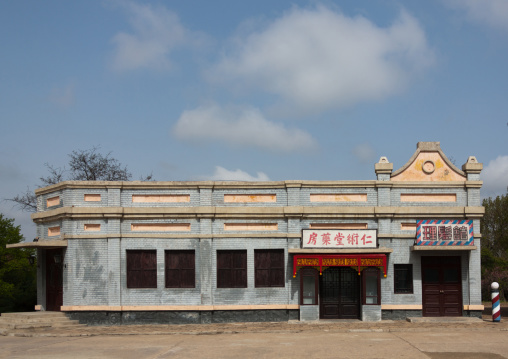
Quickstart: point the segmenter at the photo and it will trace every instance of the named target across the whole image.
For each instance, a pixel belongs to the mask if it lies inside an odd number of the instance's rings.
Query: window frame
[[[372,267],[362,270],[362,305],[381,305],[381,294],[380,269],[376,267]],[[367,296],[367,277],[376,277],[377,288],[377,292],[376,296]],[[377,298],[376,303],[367,303],[367,298]]]
[[[278,287],[285,288],[285,258],[284,249],[255,249],[254,252],[255,287],[257,288]],[[268,257],[263,260],[264,255]]]
[[[126,284],[128,289],[150,289],[157,288],[157,250],[126,250]],[[139,258],[135,258],[135,256],[139,256]]]
[[[305,267],[300,269],[300,305],[319,305],[319,272],[317,269],[309,267]],[[314,297],[306,296],[304,293],[304,277],[314,277]],[[313,298],[316,303],[310,304],[305,304],[303,300],[308,298]]]
[[[247,288],[247,250],[216,250],[217,288]]]
[[[194,248],[191,250],[164,250],[164,260],[165,288],[196,288],[195,252]]]
[[[414,294],[414,285],[413,268],[413,264],[407,263],[405,264],[394,264],[394,294]],[[408,279],[410,287],[406,290],[401,288],[400,283],[399,273],[404,270],[409,274],[409,279]]]

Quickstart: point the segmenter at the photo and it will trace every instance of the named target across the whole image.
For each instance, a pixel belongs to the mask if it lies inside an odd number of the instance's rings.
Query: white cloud
[[[281,124],[268,121],[258,109],[247,107],[235,107],[231,106],[225,108],[212,104],[183,112],[173,129],[173,133],[177,138],[185,140],[212,140],[224,142],[230,145],[255,147],[267,150],[284,152],[309,150],[316,146],[315,141],[309,133],[296,128],[287,128]]]
[[[491,27],[505,29],[503,30],[508,30],[508,0],[446,0],[446,3],[451,7],[465,12],[466,17],[471,21],[478,23],[485,24]]]
[[[75,101],[75,89],[74,85],[70,84],[66,86],[58,88],[53,88],[49,96],[49,101],[61,108],[68,108],[74,105]]]
[[[375,160],[376,156],[376,153],[370,144],[366,143],[364,144],[360,144],[354,147],[352,151],[353,155],[362,163],[367,164],[367,163],[371,163]]]
[[[252,87],[278,95],[290,105],[312,112],[341,107],[364,101],[377,100],[401,91],[413,74],[430,66],[434,61],[434,52],[428,47],[424,31],[415,18],[405,12],[401,13],[395,22],[387,28],[378,27],[367,19],[360,16],[351,18],[323,6],[312,9],[304,9],[296,7],[261,30],[239,37],[232,48],[210,72],[210,78],[214,81],[232,83],[241,86]]]
[[[220,166],[215,166],[215,172],[211,175],[204,176],[200,176],[199,179],[203,180],[222,181],[220,180],[227,181],[270,181],[269,177],[265,173],[261,172],[257,172],[256,177],[251,175],[244,171],[238,169],[231,171],[224,168]]]
[[[163,70],[171,68],[170,53],[177,47],[182,46],[192,41],[193,35],[186,29],[182,25],[177,15],[162,6],[143,5],[130,2],[121,2],[122,7],[127,11],[132,29],[131,33],[120,32],[115,35],[112,40],[115,45],[113,64],[113,69],[120,71],[131,70],[143,68],[161,69]]]
[[[508,155],[506,156],[499,156],[495,159],[490,161],[489,163],[482,172],[481,177],[484,182],[483,188],[484,192],[487,196],[504,194],[507,192],[508,184]]]

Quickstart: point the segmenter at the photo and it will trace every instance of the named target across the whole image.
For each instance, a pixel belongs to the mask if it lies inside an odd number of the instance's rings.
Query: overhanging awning
[[[378,267],[383,269],[384,278],[385,276],[386,278],[387,268],[386,254],[366,254],[344,255],[335,255],[317,254],[313,255],[309,254],[295,254],[293,257],[293,277],[296,277],[297,270],[303,267],[313,267],[319,270],[320,274],[322,274],[323,270],[329,267],[351,267],[358,271],[359,276],[361,274],[361,270],[367,267]]]
[[[8,244],[7,243],[6,248],[56,248],[67,247],[67,240],[40,240],[36,242],[24,242],[13,244]]]

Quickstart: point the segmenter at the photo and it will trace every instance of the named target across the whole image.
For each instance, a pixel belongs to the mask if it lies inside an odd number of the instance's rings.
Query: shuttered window
[[[167,250],[165,253],[165,288],[195,288],[195,250]]]
[[[126,250],[127,264],[127,288],[157,288],[157,272],[156,267],[157,263],[156,254],[156,250]]]
[[[255,270],[255,287],[285,287],[284,272],[284,249],[264,249],[262,250],[255,250],[254,254],[255,256],[254,260]]]
[[[247,250],[219,250],[217,253],[217,288],[247,288]]]

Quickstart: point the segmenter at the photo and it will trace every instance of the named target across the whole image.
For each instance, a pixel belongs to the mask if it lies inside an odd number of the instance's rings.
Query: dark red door
[[[63,267],[64,255],[62,249],[48,249],[46,252],[46,311],[60,311],[63,304]]]
[[[330,267],[323,272],[320,283],[320,319],[359,319],[359,310],[360,292],[359,277],[356,271],[348,267]]]
[[[422,257],[422,292],[423,316],[429,317],[446,316],[462,316],[462,301],[461,270],[460,257]]]

